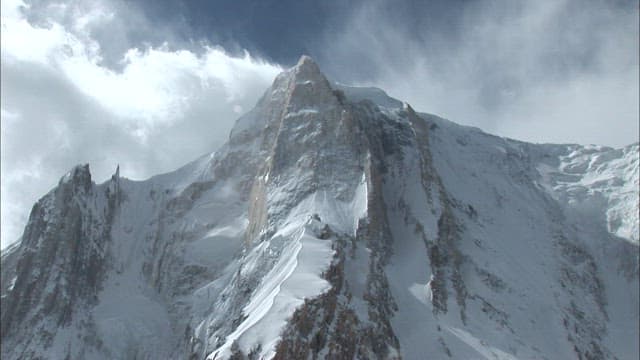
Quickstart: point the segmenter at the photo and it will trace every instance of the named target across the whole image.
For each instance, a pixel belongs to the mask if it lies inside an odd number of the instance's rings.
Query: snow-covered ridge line
[[[252,295],[250,300],[243,310],[247,317],[232,333],[227,336],[224,344],[209,355],[208,359],[226,358],[231,355],[233,344],[237,342],[240,349],[244,349],[248,352],[261,343],[261,356],[266,359],[273,357],[275,347],[279,338],[279,329],[285,324],[289,314],[307,298],[317,296],[329,288],[328,282],[320,276],[330,263],[334,253],[331,248],[331,239],[318,239],[316,234],[319,229],[315,228],[320,224],[313,224],[310,219],[307,224],[291,223],[273,236],[272,240],[262,243],[254,249],[255,255],[248,256],[256,261],[262,252],[269,252],[273,242],[285,244],[278,261],[263,279]],[[250,269],[254,265],[250,262],[244,265]]]
[[[231,355],[234,344],[246,353],[260,345],[261,356],[267,360],[275,355],[275,348],[280,338],[280,329],[286,324],[286,320],[305,299],[316,297],[330,288],[329,283],[322,277],[322,273],[327,269],[334,255],[332,248],[332,239],[319,239],[317,235],[322,233],[325,226],[335,231],[355,235],[359,220],[366,216],[366,204],[367,194],[365,176],[364,173],[352,200],[346,203],[332,199],[326,192],[312,194],[295,207],[276,233],[267,241],[260,243],[246,256],[247,260],[240,271],[248,273],[259,267],[258,262],[264,254],[276,250],[280,255],[278,261],[264,277],[261,283],[252,294],[251,299],[243,309],[243,313],[248,315],[232,333],[227,336],[223,345],[207,356],[208,359],[226,358]],[[285,246],[280,251],[279,246]]]

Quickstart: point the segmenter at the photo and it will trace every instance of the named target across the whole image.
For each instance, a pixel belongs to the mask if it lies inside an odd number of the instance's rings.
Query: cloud
[[[576,142],[621,146],[638,141],[638,9],[635,1],[549,0],[530,2],[515,2],[504,0],[481,0],[462,4],[459,13],[449,17],[409,8],[398,8],[387,1],[374,1],[363,4],[339,27],[326,32],[318,47],[326,49],[321,56],[336,79],[351,76],[356,83],[381,87],[393,96],[407,101],[422,111],[438,114],[457,122],[480,127],[486,131],[533,142]],[[408,12],[425,14],[425,18],[416,20]],[[343,65],[358,63],[354,78],[354,70]],[[444,23],[433,27],[434,22]]]
[[[131,30],[123,27],[149,23],[142,18],[125,25],[119,20],[122,3],[113,2],[92,2],[96,6],[83,7],[81,3],[49,3],[43,8],[32,8],[20,1],[2,1],[2,76],[1,80],[2,160],[2,212],[1,243],[3,248],[20,237],[32,204],[56,184],[58,179],[75,164],[89,162],[95,181],[104,181],[120,163],[122,176],[139,179],[174,169],[200,155],[214,150],[224,142],[234,121],[244,109],[250,109],[282,68],[265,62],[246,53],[240,57],[231,56],[222,49],[203,45],[196,50],[177,49],[170,44],[122,49],[117,65],[104,60],[105,40],[94,36],[99,28],[114,25],[116,33],[126,36]],[[122,41],[131,45],[135,41]]]

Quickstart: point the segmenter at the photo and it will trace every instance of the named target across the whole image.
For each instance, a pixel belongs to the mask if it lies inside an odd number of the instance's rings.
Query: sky
[[[313,57],[330,80],[352,85],[375,86],[423,111],[503,136],[534,142],[598,144],[619,147],[638,141],[639,108],[638,1],[572,0],[513,1],[509,0],[364,1],[256,0],[135,0],[37,1],[1,0],[1,241],[2,249],[20,237],[33,203],[56,185],[59,179],[76,164],[89,163],[94,181],[104,182],[120,164],[122,176],[137,180],[174,169],[201,155],[215,150],[225,141],[236,118],[250,109],[280,71],[294,64],[303,53]]]

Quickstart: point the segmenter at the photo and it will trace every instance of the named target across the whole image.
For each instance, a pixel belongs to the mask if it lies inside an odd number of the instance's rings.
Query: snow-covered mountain
[[[592,146],[533,144],[497,137],[414,110],[377,89],[348,87],[329,83],[312,60],[303,56],[295,67],[279,75],[253,110],[238,120],[225,146],[174,171],[142,181],[131,181],[116,174],[102,185],[92,182],[88,165],[75,167],[59,181],[59,185],[35,204],[20,243],[2,253],[2,359],[497,359],[637,359],[639,354],[639,247],[638,228],[639,144],[619,149]]]

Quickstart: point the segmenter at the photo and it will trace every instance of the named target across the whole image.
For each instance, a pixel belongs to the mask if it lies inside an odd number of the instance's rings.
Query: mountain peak
[[[302,66],[306,64],[313,65],[317,66],[317,65],[313,59],[310,56],[306,55],[301,55],[301,56],[296,66]]]
[[[293,73],[295,78],[297,82],[303,82],[308,81],[315,82],[319,81],[323,82],[327,81],[324,75],[321,71],[319,67],[312,58],[306,55],[302,55],[296,65],[293,69]]]
[[[306,55],[302,55],[294,68],[296,69],[296,73],[321,73],[319,66],[317,64],[310,56]]]
[[[65,175],[61,178],[59,182],[60,184],[69,182],[81,184],[91,184],[91,175],[89,167],[89,164],[80,164],[75,166]]]

